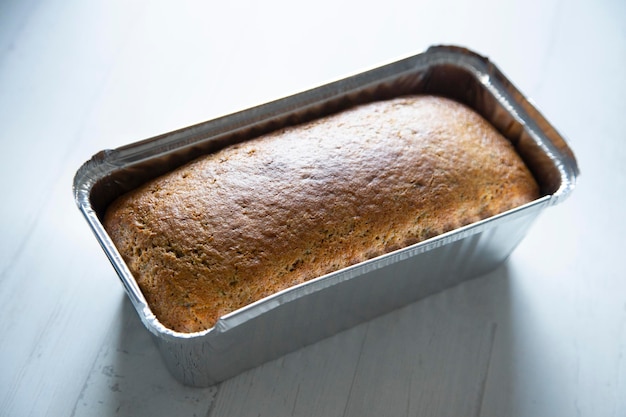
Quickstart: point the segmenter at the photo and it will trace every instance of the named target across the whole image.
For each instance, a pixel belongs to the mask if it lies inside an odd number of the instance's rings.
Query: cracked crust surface
[[[212,327],[219,317],[273,293],[324,274],[409,245],[532,201],[539,196],[538,185],[509,142],[481,117],[460,103],[433,96],[410,96],[364,105],[304,124],[287,128],[208,155],[154,180],[116,200],[106,212],[104,225],[132,272],[157,318],[167,327],[180,332],[194,332]]]

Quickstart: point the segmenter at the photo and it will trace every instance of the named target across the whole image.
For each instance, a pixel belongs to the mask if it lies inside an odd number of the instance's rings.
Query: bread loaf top
[[[135,277],[156,317],[167,327],[180,332],[194,332],[212,327],[220,316],[296,284],[409,245],[532,201],[539,196],[537,183],[511,144],[477,113],[456,102],[435,96],[408,96],[359,106],[321,119],[280,130],[203,157],[149,182],[116,200],[105,213],[104,226]]]

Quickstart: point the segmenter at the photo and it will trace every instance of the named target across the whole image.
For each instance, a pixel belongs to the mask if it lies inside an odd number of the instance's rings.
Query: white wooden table
[[[626,3],[620,0],[438,1],[343,2],[322,0],[303,4],[278,0],[221,2],[145,0],[6,0],[0,3],[0,288],[0,415],[7,416],[417,416],[626,416],[626,274],[624,267],[626,164]],[[183,387],[168,374],[152,341],[132,309],[115,274],[74,204],[71,187],[75,170],[94,153],[218,116],[345,76],[441,43],[464,45],[491,58],[569,140],[583,172],[572,198],[546,211],[507,263],[492,273],[433,296],[206,389]]]

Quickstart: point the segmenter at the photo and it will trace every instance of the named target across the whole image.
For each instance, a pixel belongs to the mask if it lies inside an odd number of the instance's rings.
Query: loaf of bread
[[[107,210],[104,221],[105,228],[134,275],[153,312],[163,325],[178,332],[193,332],[211,328],[220,316],[284,289],[341,268],[393,251],[532,201],[539,196],[538,185],[510,143],[486,121],[464,105],[439,97],[414,95],[359,106],[334,115],[277,131],[197,159],[118,198]]]

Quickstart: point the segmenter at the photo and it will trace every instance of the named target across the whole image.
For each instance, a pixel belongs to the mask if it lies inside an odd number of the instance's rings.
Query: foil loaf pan
[[[434,46],[422,53],[387,64],[275,101],[116,149],[100,151],[76,172],[73,187],[75,201],[115,269],[143,323],[153,336],[167,366],[175,378],[190,386],[209,386],[256,366],[429,295],[490,271],[506,260],[536,218],[545,208],[563,200],[573,189],[579,172],[575,157],[563,138],[540,113],[488,59],[466,49],[452,46]],[[224,316],[209,330],[190,334],[175,332],[165,327],[156,319],[131,273],[101,224],[101,219],[107,207],[116,197],[150,179],[185,163],[198,156],[279,128],[326,115],[359,103],[416,93],[441,95],[465,103],[481,114],[512,142],[541,185],[542,197],[526,205],[411,246],[326,275],[278,293]]]

